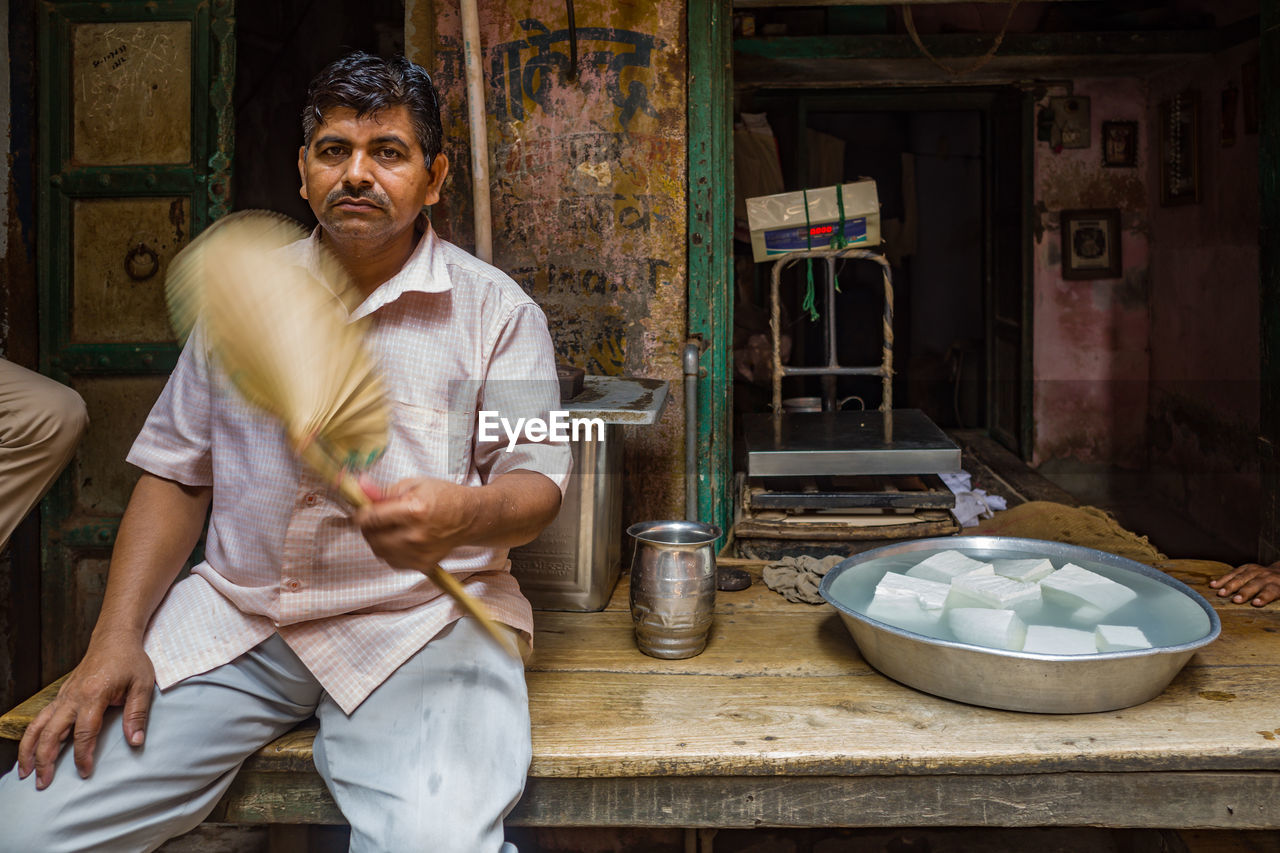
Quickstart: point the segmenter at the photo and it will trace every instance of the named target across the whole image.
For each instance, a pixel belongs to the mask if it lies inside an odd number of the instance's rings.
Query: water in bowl
[[[1125,585],[1138,594],[1136,599],[1103,617],[1102,624],[1138,626],[1154,647],[1178,645],[1198,640],[1210,632],[1209,618],[1197,603],[1176,589],[1144,575],[1088,560],[1049,557],[1056,570],[1069,562]],[[860,614],[865,614],[877,584],[887,572],[905,573],[928,556],[948,550],[959,550],[972,558],[987,561],[995,559],[1023,559],[1037,555],[1013,550],[940,548],[875,558],[842,572],[831,584],[829,593],[834,601]],[[1074,610],[1045,602],[1032,614],[1015,607],[1027,623],[1093,630],[1095,622],[1073,621]],[[902,624],[892,626],[938,639],[957,642],[944,617],[935,624]]]

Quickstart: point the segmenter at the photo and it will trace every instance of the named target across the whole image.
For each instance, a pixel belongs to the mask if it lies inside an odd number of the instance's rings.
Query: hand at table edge
[[[1252,563],[1244,564],[1209,582],[1211,588],[1218,590],[1218,596],[1224,598],[1230,596],[1231,603],[1242,604],[1247,602],[1256,607],[1262,607],[1280,598],[1280,560],[1268,566]]]

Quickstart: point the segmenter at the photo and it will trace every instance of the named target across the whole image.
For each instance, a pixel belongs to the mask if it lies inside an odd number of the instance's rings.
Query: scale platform
[[[747,474],[748,478],[935,474],[961,471],[961,450],[922,411],[915,409],[896,409],[888,413],[873,411],[847,411],[812,413],[755,414],[744,416],[743,431],[747,454]]]

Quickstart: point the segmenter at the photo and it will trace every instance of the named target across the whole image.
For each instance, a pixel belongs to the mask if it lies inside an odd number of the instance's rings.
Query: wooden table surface
[[[1280,611],[1219,603],[1223,635],[1195,656],[1162,696],[1134,708],[1088,715],[1041,715],[992,710],[940,699],[898,684],[870,669],[831,607],[790,604],[757,581],[747,591],[719,593],[710,643],[703,654],[684,661],[662,661],[640,654],[633,639],[625,576],[606,610],[598,613],[537,613],[536,649],[528,665],[534,753],[528,789],[510,822],[517,825],[674,826],[1080,826],[1274,828],[1280,824]],[[341,820],[311,764],[312,729],[303,727],[251,758],[215,817],[227,821],[336,822]],[[1158,566],[1202,592],[1224,564],[1171,560]],[[0,736],[11,737],[35,706],[10,713],[0,725]]]

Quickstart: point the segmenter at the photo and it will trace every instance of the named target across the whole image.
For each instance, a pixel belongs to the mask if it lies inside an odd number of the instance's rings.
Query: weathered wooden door
[[[1031,240],[1028,227],[1030,213],[1031,157],[1027,136],[1031,124],[1029,95],[1012,90],[999,93],[991,105],[987,121],[989,181],[987,256],[988,291],[988,427],[991,435],[1023,458],[1029,458],[1033,444],[1031,408]]]
[[[92,424],[72,464],[44,503],[41,610],[43,679],[68,670],[83,652],[98,611],[117,525],[138,473],[123,458],[175,362],[178,350],[168,323],[162,292],[167,264],[192,236],[228,209],[232,139],[231,97],[234,73],[233,0],[128,0],[114,3],[45,2],[41,9],[39,39],[40,112],[38,238],[41,370],[73,386],[86,400]]]

